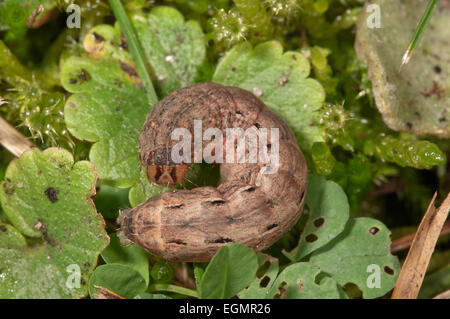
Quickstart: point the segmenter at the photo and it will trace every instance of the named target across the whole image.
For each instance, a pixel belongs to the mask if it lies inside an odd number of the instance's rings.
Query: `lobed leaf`
[[[315,123],[317,116],[317,112],[321,107],[325,97],[324,91],[319,82],[314,79],[308,78],[310,71],[310,65],[303,54],[289,51],[284,53],[281,45],[275,41],[270,41],[258,45],[253,48],[248,42],[233,47],[220,61],[213,76],[213,81],[226,85],[239,87],[254,93],[258,97],[272,110],[280,115],[293,130],[302,148],[310,149],[313,143],[323,141],[322,131]]]
[[[31,150],[24,153],[19,160],[12,161],[6,172],[5,180],[0,185],[0,201],[9,224],[0,224],[0,298],[77,298],[85,296],[87,292],[87,281],[97,262],[98,256],[108,243],[108,237],[104,229],[104,221],[96,211],[91,198],[95,193],[96,174],[93,164],[86,161],[74,162],[72,155],[66,150],[51,148],[44,151]]]

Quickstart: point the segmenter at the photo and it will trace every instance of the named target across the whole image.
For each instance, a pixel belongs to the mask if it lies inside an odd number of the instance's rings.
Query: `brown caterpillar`
[[[202,119],[203,131],[211,127],[223,129],[235,127],[246,129],[254,126],[258,128],[279,128],[279,164],[277,172],[273,174],[263,174],[260,169],[268,164],[258,163],[228,163],[220,164],[220,183],[218,187],[200,187],[189,190],[173,190],[153,197],[136,207],[120,212],[118,222],[121,226],[118,234],[123,243],[134,243],[157,255],[169,260],[184,261],[208,261],[221,246],[231,243],[239,243],[250,247],[257,251],[261,251],[269,247],[296,223],[301,214],[304,205],[307,180],[307,166],[293,133],[282,119],[267,108],[259,99],[249,92],[240,88],[223,86],[215,83],[208,82],[198,84],[175,91],[159,102],[149,112],[139,138],[140,158],[150,180],[163,185],[172,185],[181,181],[186,174],[187,164],[174,164],[170,156],[172,147],[178,142],[171,139],[171,132],[176,128],[186,128],[192,133],[194,119]]]

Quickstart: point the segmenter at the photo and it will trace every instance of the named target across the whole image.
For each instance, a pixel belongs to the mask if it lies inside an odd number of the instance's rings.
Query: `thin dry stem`
[[[37,147],[33,143],[19,132],[5,120],[0,117],[0,144],[2,145],[15,156],[18,157],[24,152],[28,150]]]

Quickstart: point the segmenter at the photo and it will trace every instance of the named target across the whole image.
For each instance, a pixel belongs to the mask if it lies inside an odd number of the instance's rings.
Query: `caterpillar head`
[[[182,182],[186,175],[188,167],[189,166],[185,164],[173,165],[158,165],[155,164],[151,165],[146,165],[146,173],[149,180],[150,181],[162,186],[168,187],[173,186]]]

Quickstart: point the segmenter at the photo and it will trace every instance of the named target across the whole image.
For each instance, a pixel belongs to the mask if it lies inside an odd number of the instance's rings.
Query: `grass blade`
[[[427,7],[419,23],[404,55],[403,56],[401,65],[407,64],[411,58],[414,51],[420,42],[425,30],[434,11],[439,1],[440,0],[429,0]]]
[[[148,70],[149,69],[142,46],[132,25],[120,0],[109,0],[110,5],[113,12],[120,26],[128,41],[128,45],[131,53],[134,59],[138,74],[141,79],[143,87],[147,94],[148,99],[150,104],[153,105],[158,101],[158,99],[151,80]]]

